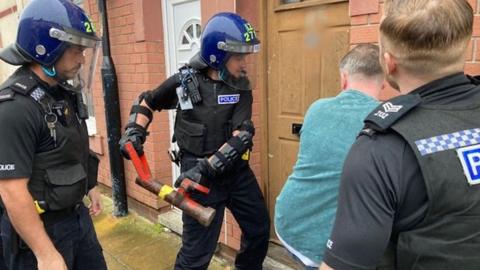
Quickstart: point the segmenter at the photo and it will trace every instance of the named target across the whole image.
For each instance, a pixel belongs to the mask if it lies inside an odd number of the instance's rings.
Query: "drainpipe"
[[[102,47],[103,53],[103,61],[101,69],[106,121],[107,128],[109,156],[110,160],[110,168],[112,184],[112,192],[114,211],[113,216],[120,217],[128,215],[128,209],[126,191],[126,186],[123,159],[120,152],[118,143],[121,137],[121,128],[119,99],[117,78],[113,61],[111,56],[109,36],[108,18],[106,4],[106,0],[97,0],[103,27]]]

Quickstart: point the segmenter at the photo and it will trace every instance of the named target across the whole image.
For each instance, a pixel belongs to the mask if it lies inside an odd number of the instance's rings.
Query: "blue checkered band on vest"
[[[458,148],[472,145],[480,143],[480,128],[476,128],[474,129],[464,130],[448,134],[445,134],[429,138],[419,140],[415,141],[417,147],[422,156],[428,155],[434,153]]]
[[[45,94],[45,93],[41,88],[36,88],[31,94],[30,93],[31,97],[37,101],[39,101]]]

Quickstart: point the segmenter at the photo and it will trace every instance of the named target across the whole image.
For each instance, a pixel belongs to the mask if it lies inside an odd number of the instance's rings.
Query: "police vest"
[[[477,102],[468,101],[469,106],[462,106],[459,101],[456,106],[443,106],[423,105],[419,95],[406,95],[391,100],[383,104],[366,119],[367,125],[388,133],[388,127],[404,138],[413,150],[420,166],[425,183],[428,199],[428,211],[424,220],[413,229],[399,234],[396,240],[395,253],[396,266],[398,270],[427,269],[453,269],[472,270],[480,269],[480,184],[480,158],[480,92],[476,96]]]
[[[28,182],[28,189],[32,196],[40,205],[43,210],[59,210],[71,207],[81,202],[88,189],[88,182],[87,178],[89,166],[88,165],[92,158],[89,154],[88,134],[85,122],[77,117],[75,106],[66,101],[62,120],[58,114],[54,125],[56,145],[53,149],[39,153],[35,153],[31,178]],[[37,106],[44,119],[49,118],[55,110],[54,105],[59,103],[43,89],[28,71],[21,68],[0,87],[0,95],[12,97],[16,94],[28,96],[34,101],[32,105]]]
[[[217,151],[232,135],[232,124],[231,120],[234,112],[235,106],[248,91],[242,91],[229,86],[222,82],[212,80],[202,73],[197,73],[193,75],[196,76],[199,83],[199,91],[202,98],[202,103],[192,105],[194,109],[184,110],[178,107],[177,111],[174,129],[174,140],[176,140],[180,149],[200,157],[210,155]]]

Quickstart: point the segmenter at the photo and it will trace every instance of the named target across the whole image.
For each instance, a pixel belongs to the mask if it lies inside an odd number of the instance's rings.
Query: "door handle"
[[[302,127],[302,124],[300,123],[293,123],[292,126],[292,134],[295,135],[300,136],[300,131]]]

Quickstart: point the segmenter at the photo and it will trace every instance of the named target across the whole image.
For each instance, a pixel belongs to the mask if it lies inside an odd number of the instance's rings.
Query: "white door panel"
[[[189,62],[190,58],[194,56],[199,51],[200,47],[201,25],[200,27],[201,17],[201,13],[200,0],[165,0],[163,3],[164,24],[165,46],[166,71],[168,76],[177,72],[179,68]],[[173,135],[173,128],[175,116],[175,111],[171,110],[169,113],[170,130],[170,134]],[[179,175],[179,167],[172,163],[172,184]],[[177,145],[172,143],[171,147],[177,150]]]

